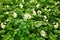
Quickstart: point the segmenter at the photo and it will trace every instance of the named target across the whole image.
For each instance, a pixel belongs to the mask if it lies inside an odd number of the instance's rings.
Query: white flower
[[[43,13],[39,10],[36,12],[39,14]]]
[[[6,12],[6,14],[9,14],[9,12]]]
[[[24,2],[24,0],[21,1]]]
[[[46,32],[43,30],[40,32],[41,36],[46,37]]]
[[[40,4],[37,4],[36,7],[39,8]]]
[[[51,9],[48,9],[48,11],[51,11]]]
[[[30,0],[30,2],[34,2],[36,0]]]
[[[45,6],[44,10],[46,11],[47,9]]]
[[[53,22],[54,25],[56,22]]]
[[[31,15],[27,14],[25,14],[23,18],[26,19],[31,19]]]
[[[33,9],[32,8],[33,15],[36,15],[36,11]]]
[[[22,8],[23,8],[23,5],[21,4],[18,5]]]
[[[45,21],[48,22],[48,20]]]
[[[13,15],[14,19],[15,18],[17,17],[17,13],[14,12]]]
[[[47,17],[48,16],[44,16],[45,20]]]
[[[1,28],[4,29],[6,25],[5,26],[2,22],[1,24]]]
[[[54,4],[57,5],[57,3]]]
[[[55,2],[55,5],[59,4],[59,2]]]
[[[56,29],[58,28],[58,24],[57,22],[54,26],[55,30]]]
[[[9,8],[9,5],[5,6],[8,8]]]

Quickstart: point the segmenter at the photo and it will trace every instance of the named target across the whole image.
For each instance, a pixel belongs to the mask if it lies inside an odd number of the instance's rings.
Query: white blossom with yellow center
[[[39,10],[36,12],[39,14],[43,13]]]
[[[31,15],[27,14],[25,14],[23,18],[26,19],[31,19]]]
[[[15,18],[17,17],[17,13],[14,12],[13,15],[14,19]]]
[[[46,32],[43,30],[40,32],[41,36],[46,37]]]
[[[58,24],[57,22],[54,26],[55,30],[56,29],[58,28]]]
[[[5,26],[2,22],[1,24],[1,28],[4,29],[6,25]]]

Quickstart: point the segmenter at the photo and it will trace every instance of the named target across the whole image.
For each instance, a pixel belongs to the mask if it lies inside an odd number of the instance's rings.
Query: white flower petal
[[[2,22],[1,24],[1,28],[4,29],[6,25],[5,26]]]
[[[54,26],[55,30],[56,29],[58,28],[58,24],[57,22]]]
[[[26,19],[31,19],[31,15],[27,14],[25,14],[23,18]]]
[[[15,19],[17,17],[17,13],[14,12],[13,15]]]
[[[23,5],[21,4],[18,5],[22,8],[23,8]]]
[[[46,32],[43,30],[39,33],[41,33],[41,36],[45,37],[46,36]]]

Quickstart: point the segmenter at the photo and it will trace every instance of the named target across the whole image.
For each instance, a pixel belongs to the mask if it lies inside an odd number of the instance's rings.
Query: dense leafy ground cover
[[[60,40],[60,0],[0,0],[0,40]]]

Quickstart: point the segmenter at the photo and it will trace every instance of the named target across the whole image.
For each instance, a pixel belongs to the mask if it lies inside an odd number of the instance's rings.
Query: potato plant
[[[60,40],[60,0],[0,0],[0,40]]]

